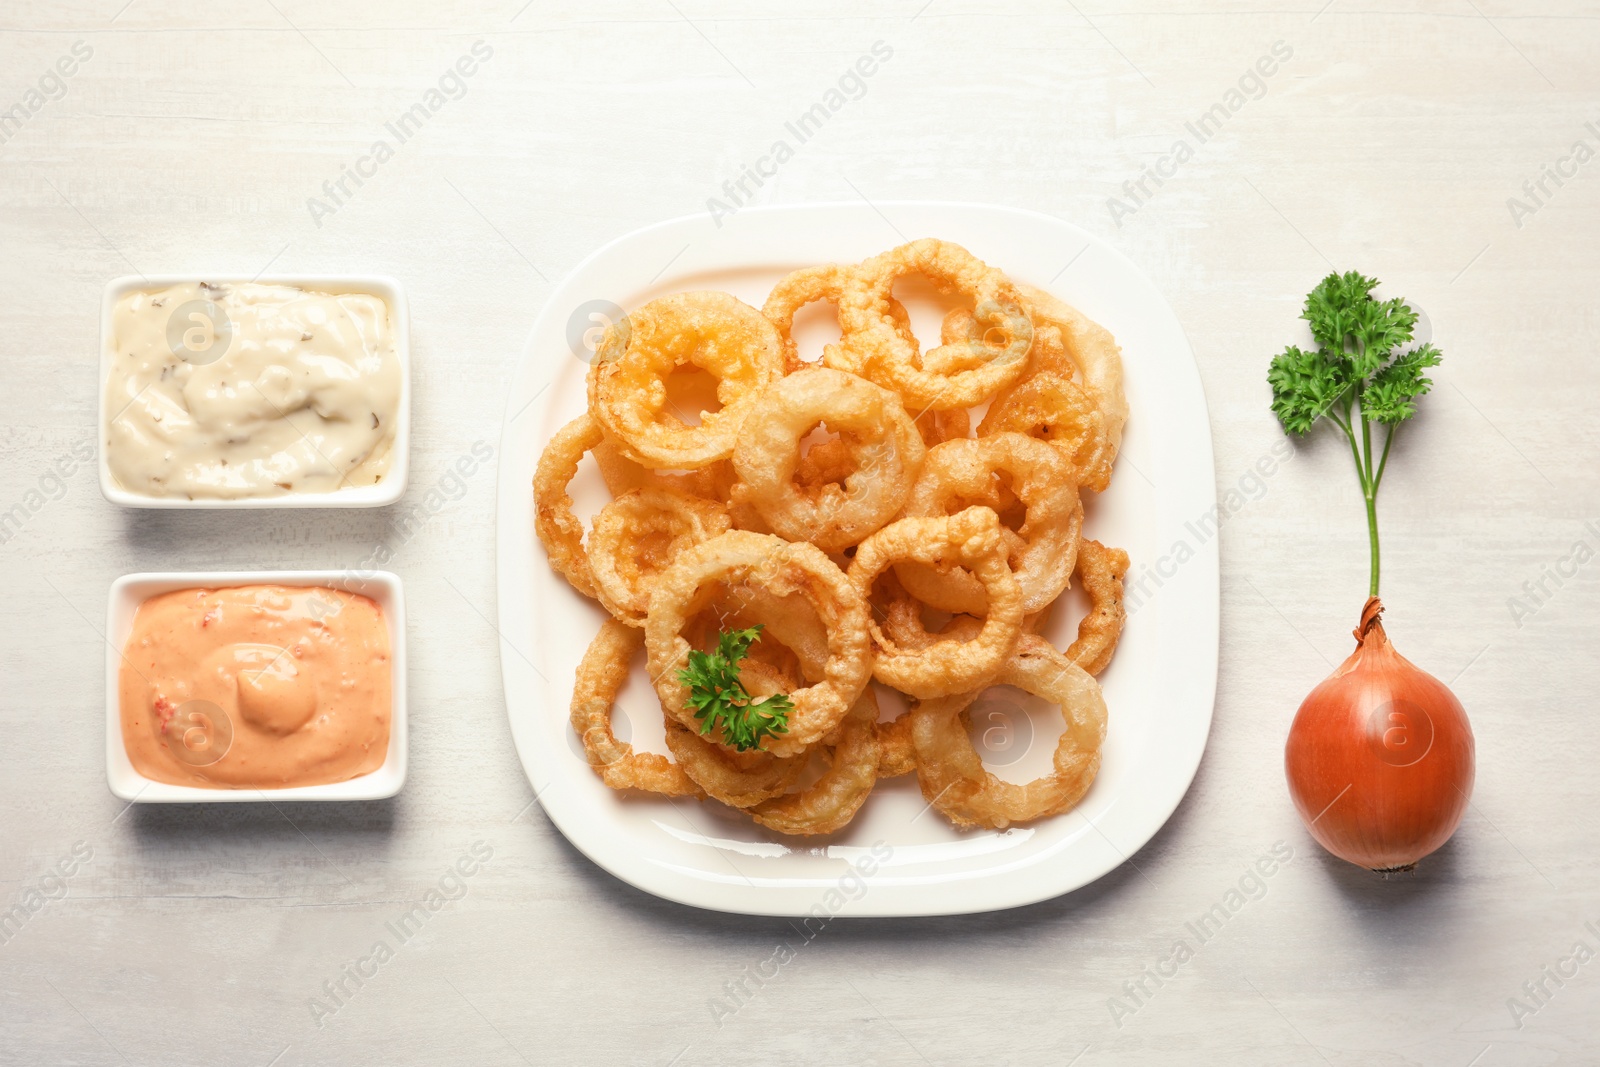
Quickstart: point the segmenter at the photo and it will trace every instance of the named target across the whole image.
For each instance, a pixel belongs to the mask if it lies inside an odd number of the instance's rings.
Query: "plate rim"
[[[915,893],[910,901],[881,884],[833,917],[909,918],[1002,911],[1059,897],[1094,882],[1127,862],[1165,827],[1189,791],[1205,753],[1214,719],[1220,660],[1220,540],[1213,536],[1194,552],[1196,581],[1203,583],[1206,632],[1201,661],[1206,671],[1193,692],[1197,705],[1203,704],[1204,723],[1194,708],[1190,729],[1200,728],[1191,757],[1184,757],[1181,787],[1174,773],[1168,801],[1136,848],[1126,852],[1107,841],[1115,855],[1103,863],[1085,864],[1063,879],[1014,879],[1008,884],[997,871],[979,872],[973,878],[993,883],[989,901],[941,903],[936,892]],[[519,759],[541,809],[571,845],[607,873],[653,896],[700,909],[731,914],[797,917],[808,913],[803,907],[782,903],[784,896],[813,891],[805,887],[735,887],[735,893],[716,892],[720,883],[674,876],[658,865],[633,859],[625,850],[606,846],[606,834],[587,834],[566,822],[567,811],[543,798],[559,776],[538,763],[539,746],[523,735],[534,726],[521,722],[513,708],[514,666],[497,646],[508,722]],[[1182,342],[1186,383],[1203,432],[1204,469],[1210,473],[1200,490],[1213,511],[1216,507],[1215,450],[1208,405],[1194,349],[1171,303],[1143,269],[1102,237],[1066,219],[1037,210],[990,203],[948,200],[885,200],[868,203],[836,200],[742,208],[739,216],[770,216],[892,209],[1013,217],[1013,221],[1031,220],[1077,237],[1120,262],[1121,268],[1143,281]],[[566,273],[542,303],[514,364],[501,431],[501,454],[496,483],[496,584],[500,647],[510,643],[503,580],[515,550],[508,537],[506,505],[512,492],[506,462],[514,418],[537,398],[536,394],[512,411],[520,396],[516,386],[533,360],[533,341],[546,331],[546,320],[567,306],[568,290],[598,261],[657,232],[706,225],[704,214],[686,214],[638,227],[600,245]],[[1048,871],[1048,857],[1034,862],[1034,867]],[[895,897],[886,908],[882,897]],[[530,543],[522,551],[537,552]],[[537,683],[546,691],[553,683]]]

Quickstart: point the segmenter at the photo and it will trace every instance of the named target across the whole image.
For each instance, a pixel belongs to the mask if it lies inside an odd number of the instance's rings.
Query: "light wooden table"
[[[21,103],[0,147],[0,393],[5,399],[0,507],[25,509],[0,550],[5,592],[0,642],[0,909],[53,893],[0,947],[0,1060],[7,1064],[1198,1063],[1495,1065],[1599,1062],[1600,960],[1563,964],[1578,942],[1600,952],[1598,563],[1587,561],[1521,619],[1510,603],[1583,542],[1600,549],[1595,398],[1600,389],[1600,163],[1571,160],[1535,203],[1522,189],[1581,142],[1600,151],[1600,7],[1591,0],[1310,0],[1297,4],[959,3],[740,5],[702,1],[310,4],[300,0],[8,2],[0,13],[0,110]],[[1318,433],[1222,529],[1224,643],[1215,724],[1200,775],[1170,824],[1130,864],[1071,896],[1008,913],[940,920],[835,923],[720,1028],[707,1005],[793,933],[783,921],[707,915],[649,898],[592,867],[533,808],[505,721],[494,633],[493,473],[479,473],[397,552],[411,607],[412,774],[391,804],[124,808],[105,786],[101,622],[108,583],[127,570],[348,565],[391,536],[389,512],[170,514],[120,511],[100,499],[91,466],[65,460],[94,440],[98,300],[107,278],[137,271],[392,272],[409,286],[416,329],[414,504],[476,440],[497,444],[505,382],[550,283],[600,243],[648,222],[705,209],[878,43],[891,54],[752,195],[754,202],[913,198],[986,200],[1047,211],[1104,233],[1159,282],[1191,334],[1211,406],[1221,490],[1234,487],[1281,436],[1267,408],[1266,360],[1294,335],[1301,297],[1330,266],[1369,271],[1423,307],[1446,364],[1393,458],[1381,505],[1391,634],[1406,655],[1453,683],[1476,727],[1480,764],[1474,803],[1454,841],[1411,878],[1386,883],[1321,855],[1296,822],[1281,779],[1282,738],[1298,700],[1347,652],[1367,567],[1358,491],[1340,442]],[[1132,1014],[1110,1007],[1278,841],[1295,858]],[[387,928],[479,840],[494,854],[453,901],[381,966],[361,963]],[[427,120],[336,201],[327,192],[419,101]],[[46,877],[78,844],[90,857],[62,884]],[[342,980],[339,1010],[315,1019],[310,1001]],[[444,77],[477,46],[471,77]]]

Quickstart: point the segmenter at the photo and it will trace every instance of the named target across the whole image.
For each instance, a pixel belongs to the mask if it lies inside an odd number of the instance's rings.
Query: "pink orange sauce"
[[[274,789],[339,782],[370,773],[386,762],[391,722],[391,657],[388,631],[381,608],[370,598],[329,588],[257,585],[217,589],[185,589],[151,597],[138,608],[121,660],[119,695],[123,741],[134,770],[147,778],[169,784],[228,789]]]

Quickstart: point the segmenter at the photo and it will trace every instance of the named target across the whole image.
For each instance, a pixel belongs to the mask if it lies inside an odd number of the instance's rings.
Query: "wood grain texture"
[[[1518,221],[1506,202],[1580,140],[1600,150],[1600,7],[1591,0],[1309,0],[1296,4],[929,3],[784,5],[711,2],[367,3],[13,0],[0,11],[0,111],[18,101],[81,40],[94,54],[0,146],[1,506],[43,500],[0,548],[5,593],[0,642],[0,909],[12,908],[80,841],[93,857],[0,948],[0,1064],[125,1064],[1209,1063],[1498,1065],[1596,1062],[1600,961],[1587,962],[1520,1020],[1506,1002],[1600,929],[1597,578],[1592,561],[1521,620],[1507,604],[1582,540],[1600,549],[1594,339],[1600,331],[1600,162],[1589,162]],[[1446,364],[1391,461],[1382,503],[1389,632],[1406,655],[1454,684],[1478,732],[1478,790],[1458,836],[1411,878],[1383,882],[1322,855],[1298,826],[1281,780],[1281,742],[1297,702],[1343,655],[1364,594],[1366,558],[1358,493],[1342,444],[1318,433],[1222,528],[1224,642],[1214,730],[1198,779],[1170,823],[1133,861],[1081,892],[1014,912],[952,919],[834,923],[720,1024],[708,1005],[797,934],[783,921],[704,914],[647,897],[592,867],[542,817],[510,746],[494,635],[493,472],[480,472],[411,539],[397,537],[391,512],[181,514],[120,511],[100,499],[91,467],[52,481],[51,466],[94,432],[99,295],[113,275],[175,271],[387,272],[408,285],[415,327],[413,504],[479,439],[497,445],[505,382],[550,283],[602,242],[655,220],[698,211],[880,39],[894,56],[757,194],[756,201],[972,199],[1041,209],[1101,232],[1154,277],[1189,330],[1211,405],[1219,489],[1235,488],[1281,436],[1267,408],[1266,359],[1295,337],[1300,299],[1330,265],[1372,272],[1424,308]],[[395,559],[411,604],[412,772],[405,793],[387,804],[122,808],[104,785],[101,636],[107,585],[127,570],[345,566],[400,540]],[[480,39],[494,55],[336,211],[316,220],[307,205]],[[1110,1009],[1267,850],[1282,840],[1295,858],[1130,1014]],[[1281,40],[1293,55],[1119,225],[1107,207]],[[358,985],[344,977],[476,840],[494,851],[463,892]],[[319,1021],[308,1005],[340,980],[343,1005]]]

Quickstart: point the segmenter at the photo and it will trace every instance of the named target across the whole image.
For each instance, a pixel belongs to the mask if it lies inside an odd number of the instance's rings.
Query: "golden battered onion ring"
[[[837,306],[841,294],[854,280],[853,267],[839,264],[827,264],[795,270],[779,281],[771,291],[763,307],[763,312],[776,328],[783,342],[785,374],[818,364],[800,358],[792,333],[794,317],[801,308],[818,301],[826,301]],[[915,345],[915,339],[905,307],[891,297],[888,310],[896,332],[903,339]]]
[[[1083,388],[1103,416],[1110,456],[1115,459],[1129,412],[1124,392],[1121,350],[1110,332],[1069,305],[1043,290],[1024,284],[1017,284],[1017,289],[1036,325],[1050,325],[1059,329],[1067,355],[1082,375]]]
[[[740,480],[733,488],[732,500],[752,505],[775,533],[792,541],[807,541],[828,552],[855,544],[887,522],[901,509],[926,452],[920,434],[894,394],[852,374],[820,367],[800,371],[769,384],[739,430],[733,455],[733,467]],[[858,466],[841,487],[829,480],[806,495],[795,483],[804,438],[818,423],[833,431],[848,434]]]
[[[597,595],[587,556],[583,546],[583,526],[573,512],[573,502],[567,490],[584,454],[600,441],[599,424],[586,413],[568,423],[552,437],[539,459],[534,480],[535,532],[546,551],[550,567],[565,577],[578,592],[594,599]]]
[[[823,679],[789,694],[794,705],[784,734],[763,739],[763,750],[779,756],[794,755],[820,739],[842,720],[865,686],[870,675],[866,601],[853,595],[849,580],[829,558],[813,545],[745,531],[730,531],[684,551],[659,578],[652,593],[646,628],[649,669],[667,716],[692,729],[700,727],[677,672],[686,667],[690,646],[681,633],[708,583],[747,584],[781,596],[798,593],[811,605],[826,630],[828,652]]]
[[[1082,798],[1098,773],[1107,715],[1100,687],[1090,675],[1038,637],[1028,635],[1018,645],[1016,651],[991,684],[1013,685],[1059,706],[1067,724],[1054,753],[1052,772],[1025,785],[1003,782],[985,769],[972,744],[961,715],[981,691],[922,701],[911,713],[911,732],[916,754],[919,784],[925,798],[958,826],[983,826],[999,830],[1012,824],[1066,812]]]
[[[643,627],[654,581],[679,552],[731,528],[725,506],[710,500],[669,489],[635,489],[616,497],[595,516],[586,549],[597,598],[617,620],[634,627]]]
[[[1022,592],[1022,610],[1029,615],[1046,607],[1070,584],[1083,517],[1073,472],[1057,449],[1021,434],[1001,433],[993,436],[951,441],[930,450],[903,512],[910,517],[941,516],[973,503],[998,509],[996,488],[999,474],[1010,475],[1010,488],[1026,511],[1020,529],[1001,533],[1007,545],[1007,561]],[[984,588],[969,574],[954,567],[937,568],[907,561],[896,565],[896,573],[908,593],[942,611],[982,615],[986,610]]]
[[[812,786],[796,793],[764,801],[750,809],[753,819],[769,829],[789,835],[815,835],[833,833],[849,823],[871,792],[876,781],[880,759],[876,725],[878,710],[876,699],[869,685],[836,730],[837,738],[828,741],[830,766]]]
[[[670,489],[717,501],[724,501],[735,479],[730,461],[722,460],[698,469],[679,472],[649,469],[626,457],[613,441],[604,436],[590,451],[608,488],[615,498],[635,489]]]
[[[1008,432],[1019,433],[1055,445],[1072,464],[1076,484],[1101,492],[1109,486],[1114,453],[1107,435],[1104,417],[1085,392],[1072,381],[1053,372],[1041,372],[1009,388],[996,397],[978,427],[977,434],[980,438]]]
[[[589,763],[604,783],[612,789],[638,789],[671,796],[700,795],[701,791],[679,766],[661,754],[635,752],[629,743],[616,739],[610,722],[615,699],[628,675],[633,657],[644,645],[641,631],[607,619],[586,651],[577,670],[570,710],[570,722],[581,740]]]
[[[739,424],[752,409],[763,386],[783,373],[782,341],[772,324],[763,314],[723,292],[688,292],[657,299],[628,314],[626,330],[615,324],[606,330],[588,381],[589,407],[624,456],[654,469],[697,469],[730,456]],[[667,410],[666,378],[677,368],[693,363],[718,379],[717,396],[723,407],[715,413],[703,413],[699,426],[688,425]]]
[[[1024,377],[1044,372],[1056,373],[1069,379],[1081,373],[1067,354],[1059,327],[1035,319],[1033,341],[1027,356],[1027,367]],[[958,307],[948,313],[941,324],[941,341],[947,345],[975,342],[981,338],[983,331],[970,309]]]
[[[924,238],[869,259],[855,268],[853,284],[844,290],[838,303],[842,337],[839,345],[825,348],[824,362],[829,366],[850,370],[900,394],[912,412],[972,407],[1023,376],[1034,327],[1017,289],[1003,273],[983,263],[957,244]],[[974,302],[974,316],[985,332],[979,338],[941,346],[923,354],[896,331],[889,305],[895,281],[913,272],[927,277],[942,293],[964,295]]]
[[[1091,598],[1090,610],[1079,623],[1076,638],[1066,651],[1065,656],[1091,675],[1099,675],[1109,663],[1118,643],[1126,618],[1126,611],[1123,598],[1123,580],[1130,565],[1126,551],[1106,547],[1093,540],[1083,540],[1079,547],[1076,570],[1081,586]]]
[[[1021,636],[1021,590],[1007,565],[999,520],[990,508],[973,507],[951,516],[900,519],[866,539],[858,547],[848,572],[856,603],[866,604],[878,575],[895,562],[914,561],[929,564],[948,562],[967,568],[987,592],[987,613],[979,633],[970,642],[946,638],[919,649],[902,648],[887,637],[875,618],[868,614],[868,625],[875,648],[872,663],[873,677],[913,697],[928,698],[978,687],[1003,665]]]
[[[807,758],[804,754],[783,758],[764,752],[738,753],[717,744],[669,716],[665,721],[665,735],[668,748],[687,776],[710,797],[736,808],[748,808],[765,800],[782,796],[795,784],[805,769]]]

